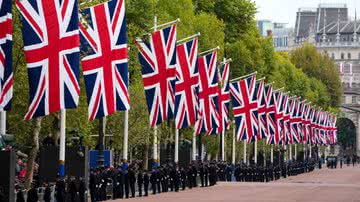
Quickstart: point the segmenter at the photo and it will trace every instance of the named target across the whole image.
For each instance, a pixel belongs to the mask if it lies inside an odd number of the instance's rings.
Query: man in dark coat
[[[80,178],[79,181],[79,192],[80,198],[79,196],[80,202],[85,202],[85,196],[86,198],[85,193],[87,188],[86,187],[86,186],[85,182],[83,178]]]
[[[139,195],[141,198],[142,194],[142,186],[144,182],[143,175],[143,173],[139,170],[139,171],[137,175],[137,182]]]
[[[55,192],[55,197],[57,202],[65,202],[66,196],[65,190],[66,186],[64,180],[59,178],[58,178],[56,183]]]
[[[130,167],[128,175],[129,175],[129,184],[131,193],[131,197],[134,198],[135,196],[135,191],[136,175],[133,167]]]
[[[187,176],[185,169],[182,167],[180,171],[180,177],[182,186],[182,190],[185,190],[186,188],[186,174]]]
[[[157,174],[155,169],[153,169],[150,177],[150,182],[152,186],[153,195],[157,194],[156,193],[157,181]]]
[[[45,202],[50,202],[51,200],[51,190],[49,185],[48,182],[45,182],[44,185],[45,189],[43,199]]]
[[[148,191],[149,181],[149,177],[147,173],[147,170],[144,170],[143,173],[144,190],[144,196],[148,196]]]
[[[38,195],[37,189],[35,188],[34,183],[29,191],[28,190],[27,197],[27,202],[37,202],[39,200]]]
[[[125,171],[123,178],[124,176],[124,182],[125,192],[125,196],[128,200],[129,196],[129,175],[128,171],[129,171],[127,167]]]

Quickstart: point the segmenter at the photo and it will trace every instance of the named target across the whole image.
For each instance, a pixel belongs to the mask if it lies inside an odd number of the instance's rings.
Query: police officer
[[[149,177],[147,173],[147,170],[144,169],[143,171],[143,175],[144,189],[144,196],[148,196],[148,191],[149,181]]]
[[[144,182],[144,177],[142,172],[141,174],[140,170],[137,175],[137,182],[139,195],[141,198],[142,194],[142,186]]]
[[[153,195],[157,194],[156,193],[157,181],[157,173],[155,169],[153,167],[152,172],[150,178],[150,182],[152,186]]]

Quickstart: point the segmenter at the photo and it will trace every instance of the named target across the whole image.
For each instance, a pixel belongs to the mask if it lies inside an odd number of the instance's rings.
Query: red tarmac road
[[[183,191],[176,193],[171,192],[154,195],[144,198],[137,198],[125,200],[129,202],[135,202],[139,201],[146,202],[237,202],[241,201],[248,202],[308,202],[360,202],[360,166],[356,167],[350,167],[344,166],[343,169],[329,169],[315,170],[314,172],[291,177],[274,182],[268,183],[219,183],[216,186],[207,188],[199,188]],[[119,201],[125,201],[123,200],[116,200]]]

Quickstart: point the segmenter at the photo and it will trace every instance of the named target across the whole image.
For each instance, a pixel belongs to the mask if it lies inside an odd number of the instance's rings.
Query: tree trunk
[[[59,146],[60,130],[61,121],[60,117],[60,113],[56,112],[58,113],[54,113],[54,116],[53,127],[55,131],[55,134],[52,134],[53,139],[55,143],[55,145]]]
[[[35,125],[33,130],[32,141],[32,145],[31,150],[28,156],[27,166],[26,170],[25,183],[25,188],[28,189],[31,187],[31,184],[33,180],[33,176],[35,161],[39,148],[39,136],[41,128],[41,124],[42,118],[36,118],[34,121]]]

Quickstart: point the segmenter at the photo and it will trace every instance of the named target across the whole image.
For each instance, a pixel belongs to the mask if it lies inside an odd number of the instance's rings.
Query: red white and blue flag
[[[218,96],[219,104],[219,111],[218,111],[220,122],[219,121],[219,126],[216,131],[219,134],[224,131],[228,130],[230,126],[230,116],[229,112],[230,98],[230,92],[229,88],[230,88],[229,80],[230,64],[228,63],[222,63],[220,68],[219,75],[219,79],[221,83],[221,88],[219,88]]]
[[[284,145],[291,144],[292,144],[293,140],[292,139],[290,123],[291,114],[291,110],[293,106],[293,99],[290,99],[289,95],[284,95],[283,108],[284,106],[283,114],[284,112],[283,125],[283,138],[282,140]]]
[[[274,113],[275,115],[275,103],[273,97],[273,88],[272,84],[269,84],[265,86],[265,90],[266,106],[266,118],[267,140],[267,144],[275,144],[275,133],[276,129],[275,118]]]
[[[261,80],[256,82],[256,90],[258,105],[258,133],[253,137],[251,141],[253,142],[267,137],[267,131],[266,112],[266,102],[265,89],[265,85],[263,81]]]
[[[130,101],[128,91],[128,60],[126,34],[125,9],[125,4],[124,0],[114,0],[88,8],[81,12],[84,22],[79,24],[81,36],[81,51],[85,56],[82,60],[83,71],[87,95],[89,120],[92,120],[113,114],[115,111],[128,110],[130,107]]]
[[[300,106],[300,102],[299,98],[295,98],[293,102],[294,102],[294,104],[290,119],[291,132],[293,140],[293,141],[295,144],[299,144],[301,141],[300,131],[299,126],[299,122],[301,122],[301,118],[299,116]]]
[[[19,0],[16,3],[22,17],[22,27],[25,55],[28,68],[28,73],[30,88],[30,106],[25,118],[27,120],[36,117],[44,116],[62,109],[77,108],[80,93],[79,80],[79,40],[77,0],[63,0],[59,1],[53,0]]]
[[[174,113],[175,93],[176,65],[176,23],[170,26],[156,31],[151,34],[149,42],[145,42],[139,38],[136,41],[139,51],[139,58],[142,68],[142,75],[148,108],[150,115],[150,126],[153,127],[167,120],[172,118]]]
[[[275,106],[274,121],[275,119],[275,130],[274,143],[277,145],[282,144],[283,128],[283,117],[284,117],[282,104],[284,96],[283,97],[283,92],[279,91],[277,91],[273,93],[273,94]]]
[[[195,125],[196,134],[205,133],[208,135],[212,134],[215,129],[220,126],[219,125],[218,102],[218,81],[217,58],[217,52],[215,51],[211,53],[198,58],[198,66],[200,82],[199,91],[199,100],[198,119]]]
[[[304,103],[304,109],[302,119],[302,131],[303,129],[302,136],[303,140],[302,138],[303,143],[308,143],[310,138],[310,134],[309,129],[310,122],[308,120],[310,113],[310,104],[308,103]]]
[[[13,82],[12,61],[12,44],[13,46],[12,37],[12,0],[0,0],[0,110],[3,110],[7,111],[11,109],[11,103],[13,91]]]
[[[198,39],[197,38],[185,43],[177,45],[176,51],[177,53],[176,79],[175,90],[176,93],[175,98],[175,123],[177,129],[186,128],[190,126],[195,125],[197,119],[198,101],[199,75],[197,66],[198,44]]]
[[[313,121],[315,116],[316,111],[315,108],[311,107],[310,111],[309,120],[307,121],[309,121],[308,125],[309,123],[309,130],[310,144],[315,144],[315,140],[314,131],[313,129],[314,125]]]
[[[258,104],[256,88],[256,74],[247,77],[237,82],[230,83],[230,87],[231,97],[236,128],[236,136],[238,141],[242,140],[250,143],[253,137],[255,137],[258,133],[259,126],[258,121]]]

